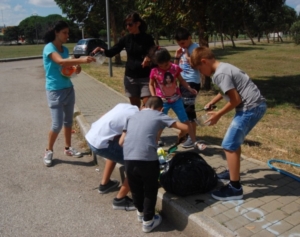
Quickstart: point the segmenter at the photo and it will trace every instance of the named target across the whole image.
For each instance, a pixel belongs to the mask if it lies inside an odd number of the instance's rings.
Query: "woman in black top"
[[[127,55],[127,60],[125,69],[124,84],[126,95],[130,99],[130,103],[139,107],[140,109],[141,103],[141,99],[143,100],[143,104],[145,104],[151,94],[149,90],[149,81],[150,69],[149,64],[150,60],[148,54],[149,49],[155,45],[154,41],[151,35],[146,33],[147,27],[145,22],[138,13],[132,13],[127,16],[124,21],[125,26],[129,33],[125,36],[120,39],[118,43],[114,45],[111,49],[105,50],[99,47],[93,50],[93,54],[99,51],[104,51],[105,56],[112,57],[121,52],[125,48]]]

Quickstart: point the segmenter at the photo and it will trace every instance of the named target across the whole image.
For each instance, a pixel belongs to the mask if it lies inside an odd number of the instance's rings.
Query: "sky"
[[[57,5],[54,0],[0,0],[0,26],[14,26],[18,25],[21,21],[30,16],[34,14],[41,16],[46,16],[52,14],[57,14],[62,15],[62,11]],[[300,10],[300,0],[286,0],[286,5],[287,5],[295,9],[299,14]]]

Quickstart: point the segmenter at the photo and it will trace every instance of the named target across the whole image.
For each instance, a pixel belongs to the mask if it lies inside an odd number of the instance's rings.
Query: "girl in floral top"
[[[150,73],[150,77],[149,88],[152,96],[157,96],[162,98],[163,102],[163,113],[167,114],[171,108],[177,116],[180,122],[187,124],[189,127],[189,134],[191,138],[195,145],[199,148],[199,146],[196,142],[196,137],[192,131],[192,127],[189,121],[184,107],[179,88],[178,82],[193,94],[197,94],[196,90],[191,88],[187,82],[183,79],[180,73],[182,70],[179,66],[171,62],[171,56],[167,49],[156,46],[150,50],[149,55],[152,62],[157,66],[153,68]],[[200,148],[204,149],[203,144]]]

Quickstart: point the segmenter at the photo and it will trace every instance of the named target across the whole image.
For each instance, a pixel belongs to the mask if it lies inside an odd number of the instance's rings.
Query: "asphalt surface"
[[[80,159],[68,157],[63,154],[64,145],[62,132],[59,136],[54,148],[54,158],[53,167],[48,168],[44,166],[42,159],[47,142],[48,131],[51,124],[50,113],[47,105],[44,84],[44,74],[41,60],[35,60],[0,63],[0,107],[1,111],[0,118],[0,135],[1,139],[0,146],[1,151],[0,156],[0,236],[90,236],[144,236],[141,224],[137,222],[135,211],[128,212],[124,211],[113,211],[112,206],[112,200],[118,191],[103,195],[99,194],[97,190],[101,177],[102,166],[94,166],[91,156],[87,155]],[[153,232],[146,236],[185,236],[166,220]],[[73,147],[78,148],[81,142],[73,134]]]

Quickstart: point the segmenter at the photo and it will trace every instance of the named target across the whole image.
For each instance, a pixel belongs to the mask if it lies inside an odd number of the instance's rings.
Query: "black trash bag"
[[[162,173],[160,177],[160,182],[162,187],[168,192],[175,194],[179,196],[187,196],[189,195],[205,193],[215,188],[218,182],[217,176],[215,171],[198,153],[192,152],[180,152],[175,155],[171,160],[168,165],[169,166],[168,170]]]

